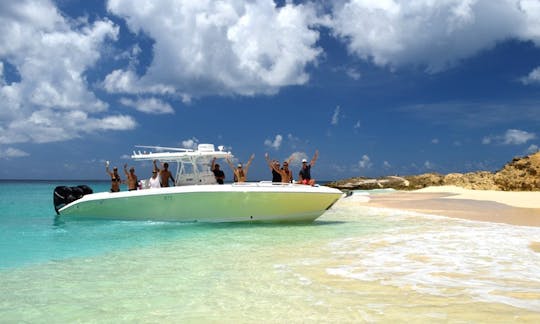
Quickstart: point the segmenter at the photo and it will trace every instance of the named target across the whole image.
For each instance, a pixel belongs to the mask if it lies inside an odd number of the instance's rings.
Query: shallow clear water
[[[540,238],[540,228],[475,222],[389,210],[361,207],[355,201],[367,198],[360,193],[341,201],[316,222],[308,225],[210,224],[96,221],[62,222],[55,220],[52,204],[52,189],[60,183],[33,182],[1,182],[0,187],[1,220],[0,239],[0,316],[2,322],[70,322],[77,321],[204,322],[208,321],[231,322],[352,322],[395,321],[434,322],[540,322],[540,255],[529,247]],[[107,183],[90,184],[96,191],[107,190]]]

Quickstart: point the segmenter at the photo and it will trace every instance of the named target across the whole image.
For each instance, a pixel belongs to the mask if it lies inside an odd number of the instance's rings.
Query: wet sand
[[[418,191],[406,192],[400,191],[392,193],[371,195],[369,201],[360,203],[364,205],[374,207],[399,209],[423,213],[481,221],[486,221],[525,226],[540,226],[540,192],[502,192],[460,189],[456,187],[431,187]]]

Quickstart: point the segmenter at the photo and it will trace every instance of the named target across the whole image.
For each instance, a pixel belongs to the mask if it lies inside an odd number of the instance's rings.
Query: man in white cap
[[[315,179],[312,179],[311,176],[310,172],[311,168],[315,163],[318,157],[318,150],[316,150],[314,155],[312,159],[309,164],[308,164],[306,159],[302,159],[302,166],[299,173],[299,183],[313,186],[315,183]]]

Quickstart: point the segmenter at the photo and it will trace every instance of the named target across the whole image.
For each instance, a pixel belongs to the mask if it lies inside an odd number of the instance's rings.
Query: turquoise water
[[[0,322],[7,322],[323,322],[373,322],[404,321],[427,322],[540,322],[540,256],[530,245],[540,240],[540,228],[476,222],[390,210],[361,207],[358,202],[369,198],[369,193],[359,193],[341,201],[313,224],[293,225],[227,224],[188,224],[153,222],[81,221],[64,222],[56,220],[52,202],[52,191],[56,185],[77,185],[82,183],[0,182]],[[90,183],[95,192],[108,190],[107,182]]]

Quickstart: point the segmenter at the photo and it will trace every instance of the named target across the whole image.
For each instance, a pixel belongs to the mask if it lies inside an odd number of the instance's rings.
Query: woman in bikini
[[[255,155],[253,153],[250,158],[246,164],[244,168],[241,163],[238,164],[236,169],[234,166],[228,158],[226,160],[228,164],[232,170],[234,174],[234,182],[246,182],[247,180],[247,175],[249,167],[251,164],[253,160]]]
[[[121,179],[118,173],[118,171],[117,167],[114,167],[112,173],[109,169],[109,161],[107,161],[106,164],[106,172],[111,178],[111,187],[110,191],[113,192],[118,192],[120,191],[120,187]]]

